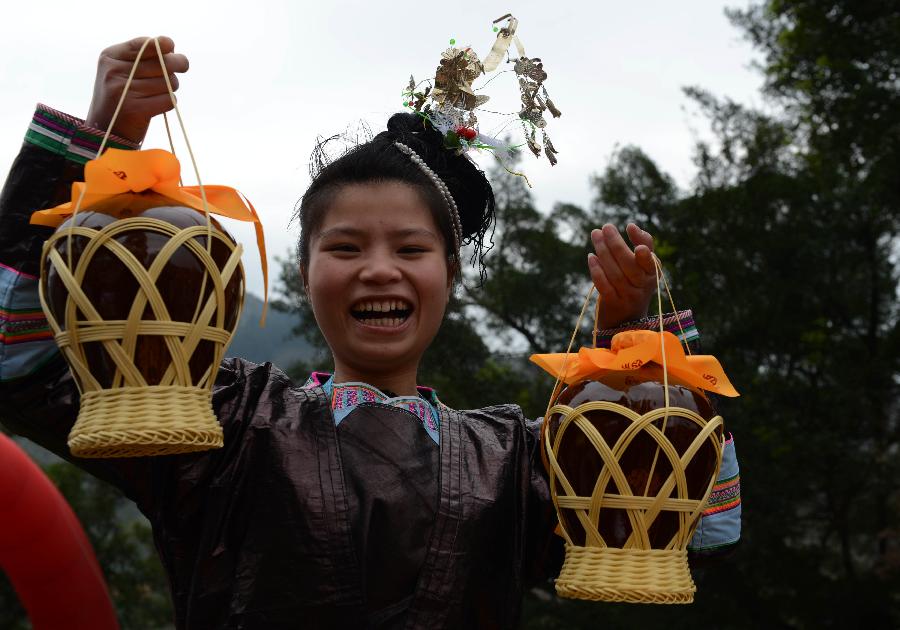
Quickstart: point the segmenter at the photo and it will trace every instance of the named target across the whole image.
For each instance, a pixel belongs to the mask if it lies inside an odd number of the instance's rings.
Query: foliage
[[[597,215],[618,221],[633,217],[653,226],[680,299],[696,308],[707,346],[715,349],[744,396],[721,409],[738,436],[746,507],[744,550],[735,560],[729,608],[739,613],[734,627],[893,627],[900,623],[900,567],[897,562],[900,485],[900,410],[898,406],[900,367],[896,250],[900,208],[896,175],[900,148],[900,82],[900,12],[884,3],[770,2],[731,16],[766,53],[767,92],[778,113],[768,116],[692,88],[687,93],[710,121],[716,142],[696,147],[697,177],[689,193],[679,195],[638,148],[622,149],[597,181]]]
[[[495,189],[497,222],[493,248],[485,260],[487,274],[482,286],[470,280],[464,293],[464,301],[483,320],[488,332],[505,345],[521,349],[522,356],[537,352],[551,352],[565,348],[572,331],[572,314],[579,312],[589,280],[585,273],[589,229],[586,214],[574,205],[558,205],[550,214],[542,214],[535,207],[523,179],[496,167],[489,175]]]
[[[289,254],[287,258],[277,259],[280,266],[279,274],[271,304],[272,308],[277,312],[288,314],[293,318],[292,334],[304,342],[309,348],[307,358],[300,358],[289,364],[282,366],[288,375],[302,383],[313,370],[330,371],[334,369],[327,344],[318,327],[306,296],[298,266]]]

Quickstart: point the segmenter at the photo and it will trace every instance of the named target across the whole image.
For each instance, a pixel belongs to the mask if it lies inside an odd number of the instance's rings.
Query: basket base
[[[567,544],[565,550],[565,560],[556,584],[556,592],[562,597],[599,601],[637,603],[682,604],[692,603],[696,588],[689,570],[686,550],[633,549],[582,547]]]
[[[87,392],[82,397],[78,418],[69,435],[68,444],[74,456],[86,458],[106,458],[135,457],[174,454],[220,448],[223,444],[223,432],[212,410],[210,392],[203,388],[179,386],[149,386],[145,387],[127,387]]]

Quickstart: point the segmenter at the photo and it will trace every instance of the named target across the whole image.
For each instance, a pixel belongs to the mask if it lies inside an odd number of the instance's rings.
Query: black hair
[[[387,130],[353,147],[332,162],[328,158],[328,145],[342,137],[335,136],[318,142],[310,162],[311,184],[298,204],[294,218],[299,220],[301,231],[297,249],[298,261],[301,266],[308,267],[310,252],[310,238],[320,226],[331,201],[344,185],[386,181],[400,181],[416,188],[429,208],[444,239],[449,257],[458,268],[458,254],[454,246],[453,226],[448,205],[428,175],[393,143],[400,142],[414,150],[445,183],[457,206],[463,234],[462,244],[472,245],[472,263],[477,264],[482,280],[484,273],[483,256],[493,243],[484,243],[494,221],[494,195],[487,177],[471,160],[456,150],[445,146],[443,136],[424,118],[416,114],[399,113],[392,115],[387,124]]]

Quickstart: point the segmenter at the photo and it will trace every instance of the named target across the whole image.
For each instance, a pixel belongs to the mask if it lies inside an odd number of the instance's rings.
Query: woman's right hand
[[[143,140],[152,117],[173,109],[155,45],[151,42],[145,49],[112,132],[137,143]],[[96,129],[107,130],[137,55],[147,38],[141,37],[105,48],[100,54],[92,100],[86,120],[86,124]],[[173,90],[179,88],[176,73],[187,72],[189,65],[187,57],[174,52],[175,45],[172,39],[163,36],[158,39]]]

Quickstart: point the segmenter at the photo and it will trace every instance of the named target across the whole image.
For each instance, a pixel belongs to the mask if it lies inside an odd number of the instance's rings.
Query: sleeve
[[[736,546],[739,541],[741,533],[741,506],[740,473],[736,455],[733,436],[729,435],[724,445],[722,463],[719,475],[710,495],[707,507],[702,516],[688,548],[691,557],[710,557],[724,554]]]
[[[526,584],[534,584],[557,576],[562,565],[564,557],[564,539],[556,533],[558,519],[549,488],[549,480],[541,456],[540,440],[542,420],[525,421],[526,429],[527,455],[529,460],[528,495],[526,519],[526,551],[524,567]]]
[[[682,342],[693,345],[699,341],[700,335],[694,320],[692,310],[687,309],[663,314],[663,329],[676,335]],[[626,322],[614,328],[603,329],[597,331],[597,347],[610,348],[612,337],[617,333],[630,330],[644,330],[659,331],[659,316],[649,316],[638,320]]]

